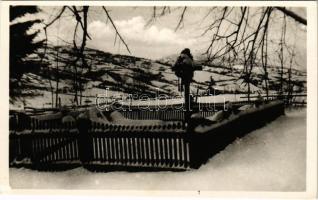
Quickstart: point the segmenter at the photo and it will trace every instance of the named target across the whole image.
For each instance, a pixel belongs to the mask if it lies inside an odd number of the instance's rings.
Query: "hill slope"
[[[91,69],[82,69],[78,67],[78,73],[81,74],[77,78],[82,80],[81,104],[94,103],[96,95],[104,95],[107,87],[107,96],[128,96],[128,94],[147,95],[154,98],[157,94],[176,95],[180,95],[178,88],[178,79],[171,70],[171,65],[175,62],[176,56],[172,56],[168,58],[157,60],[156,61],[137,57],[121,55],[115,55],[97,50],[93,49],[85,49],[85,56]],[[21,109],[26,106],[37,107],[50,107],[55,104],[56,98],[55,94],[58,90],[58,97],[60,97],[62,105],[70,105],[74,103],[74,68],[71,63],[75,59],[74,53],[70,46],[48,46],[44,62],[48,63],[48,67],[43,68],[37,72],[24,74],[21,80],[21,94],[18,96],[10,96],[10,109]],[[196,93],[198,88],[200,93],[205,93],[211,81],[211,76],[215,83],[214,88],[225,93],[245,93],[247,90],[247,86],[240,77],[242,74],[242,66],[238,65],[231,68],[224,66],[208,66],[204,65],[202,71],[195,72],[191,89],[192,93]],[[294,89],[300,92],[306,90],[306,73],[298,70],[292,70],[292,80],[295,86]],[[253,82],[251,88],[252,92],[260,91],[264,92],[262,77],[263,72],[261,67],[256,67],[252,74]],[[273,90],[278,87],[280,79],[278,69],[271,66],[269,69],[270,89]],[[285,68],[284,79],[286,83],[288,78],[287,69]]]

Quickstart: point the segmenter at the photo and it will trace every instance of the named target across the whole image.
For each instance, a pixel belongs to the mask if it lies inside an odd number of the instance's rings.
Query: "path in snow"
[[[140,190],[144,189],[151,190],[215,190],[278,191],[300,191],[305,190],[306,176],[306,109],[301,110],[287,112],[286,116],[282,116],[267,126],[257,130],[229,145],[226,149],[210,159],[208,163],[202,166],[197,170],[192,170],[184,172],[120,172],[98,173],[90,172],[82,168],[78,168],[62,172],[40,172],[27,169],[23,169],[10,168],[10,184],[12,188],[18,188],[81,189],[129,189]]]

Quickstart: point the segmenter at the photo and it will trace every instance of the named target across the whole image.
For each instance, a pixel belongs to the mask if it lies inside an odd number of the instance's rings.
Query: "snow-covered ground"
[[[231,190],[238,191],[242,190],[249,191],[301,191],[305,190],[306,177],[306,109],[301,110],[287,111],[286,116],[282,116],[273,122],[262,128],[254,131],[245,137],[238,139],[224,150],[210,159],[208,163],[202,166],[197,170],[193,170],[182,172],[120,172],[98,173],[90,172],[82,168],[78,168],[62,172],[41,172],[20,168],[22,169],[10,168],[10,184],[12,188],[33,188],[38,189],[42,188],[57,189],[106,189],[161,190]]]

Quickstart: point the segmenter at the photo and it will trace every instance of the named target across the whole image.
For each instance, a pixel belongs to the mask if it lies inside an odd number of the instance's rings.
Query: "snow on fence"
[[[163,124],[151,125],[119,125],[107,123],[96,122],[86,119],[80,119],[75,122],[62,123],[54,118],[47,119],[35,118],[23,121],[24,125],[16,126],[10,126],[9,153],[9,160],[10,166],[23,166],[27,165],[39,169],[56,169],[56,165],[82,165],[93,169],[113,167],[116,169],[128,169],[132,168],[139,169],[180,169],[197,168],[204,163],[213,155],[224,148],[234,140],[253,130],[264,125],[268,122],[273,120],[284,113],[284,106],[283,102],[278,101],[265,104],[257,108],[253,108],[249,110],[243,111],[231,118],[215,124],[207,126],[199,126],[192,130],[187,129],[182,121],[170,121]]]
[[[185,119],[184,112],[179,108],[182,108],[182,104],[177,104],[173,105],[168,105],[165,109],[160,109],[156,106],[152,106],[144,107],[140,106],[122,107],[122,111],[120,111],[123,116],[129,119],[138,120],[152,120],[175,121],[182,121]],[[208,117],[213,115],[217,111],[226,109],[225,106],[225,102],[221,103],[207,103],[201,102],[203,103],[195,103],[192,108],[194,112],[198,111],[202,117]],[[238,102],[233,102],[232,105],[234,109],[247,104],[253,104],[255,101],[240,101]]]
[[[250,132],[265,125],[280,116],[284,114],[284,103],[281,101],[274,101],[261,106],[243,111],[230,118],[219,123],[215,124],[211,126],[199,127],[201,126],[195,128],[194,132],[191,136],[191,155],[190,155],[193,168],[197,168],[208,160],[209,158],[223,149],[237,138],[241,137]]]
[[[146,110],[146,111],[139,112],[141,111],[122,112],[123,116],[129,119],[140,120],[163,120],[168,121],[183,120],[184,118],[184,112],[181,112],[177,110],[164,110],[154,111]],[[211,116],[213,114],[212,112]]]

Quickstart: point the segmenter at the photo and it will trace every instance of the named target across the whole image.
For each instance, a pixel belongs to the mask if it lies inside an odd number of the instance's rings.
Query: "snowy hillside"
[[[108,95],[117,97],[132,94],[145,94],[151,97],[155,97],[158,93],[169,95],[180,95],[178,88],[178,79],[171,70],[171,66],[175,61],[176,55],[156,61],[132,56],[116,55],[92,49],[86,49],[85,54],[89,67],[85,69],[78,68],[81,74],[78,78],[83,81],[81,96],[81,100],[82,104],[90,104],[95,103],[95,96],[105,94],[105,89],[108,88]],[[70,105],[74,103],[74,68],[71,63],[75,57],[71,47],[67,46],[49,46],[46,52],[46,56],[44,62],[48,63],[48,67],[43,68],[38,72],[24,74],[22,78],[21,85],[22,95],[18,96],[14,96],[10,95],[10,109],[22,109],[25,107],[50,107],[55,104],[56,99],[55,96],[56,90],[61,100],[61,105]],[[238,65],[231,68],[224,66],[213,66],[203,65],[203,70],[195,72],[191,89],[192,93],[197,94],[206,95],[209,85],[213,85],[214,89],[226,94],[243,93],[247,93],[247,85],[242,78],[242,66]],[[292,70],[292,78],[295,92],[301,92],[306,91],[306,73],[298,70]],[[264,83],[262,79],[263,70],[258,66],[253,72],[252,77],[253,81],[250,85],[252,93],[259,92],[264,93]],[[272,92],[279,87],[280,79],[279,73],[277,68],[271,67],[269,70],[269,87]],[[283,71],[285,83],[288,78],[287,69]],[[201,58],[194,58],[197,62],[202,63]],[[213,79],[214,85],[210,84]]]

